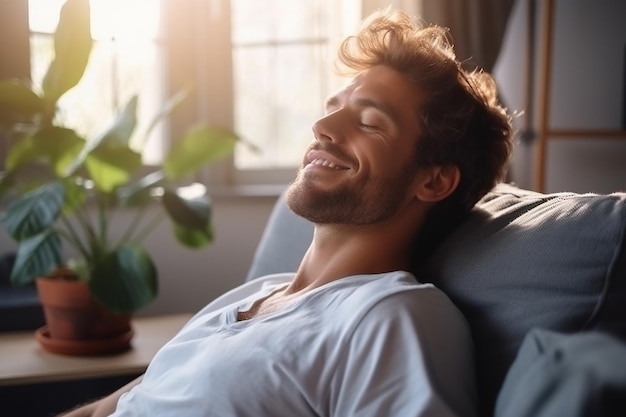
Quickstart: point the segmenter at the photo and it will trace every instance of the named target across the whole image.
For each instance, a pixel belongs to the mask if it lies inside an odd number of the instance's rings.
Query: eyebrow
[[[377,109],[391,119],[395,124],[399,124],[399,119],[397,114],[392,107],[386,104],[376,100],[369,98],[358,98],[354,100],[355,104],[361,107],[369,107]],[[339,98],[337,94],[328,98],[325,102],[326,109],[330,106],[337,106],[339,103]]]

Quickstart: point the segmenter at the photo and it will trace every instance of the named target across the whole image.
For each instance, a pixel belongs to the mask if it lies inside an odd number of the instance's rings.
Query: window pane
[[[301,41],[308,38],[328,37],[327,25],[328,19],[323,15],[329,10],[322,6],[326,1],[316,0],[231,0],[231,11],[233,24],[232,31],[232,40],[235,45],[266,43],[273,41]]]
[[[30,30],[34,32],[53,33],[58,23],[59,15],[59,11],[66,0],[29,0],[29,24]]]
[[[331,63],[335,56],[337,42],[348,33],[353,33],[360,21],[361,0],[231,0],[231,24],[233,47],[234,116],[236,130],[260,149],[261,153],[255,153],[243,146],[236,148],[234,160],[237,178],[247,183],[257,182],[257,178],[277,178],[265,174],[282,172],[279,182],[291,180],[284,175],[292,175],[296,166],[300,165],[303,150],[313,139],[311,127],[315,120],[323,114],[323,100],[347,81],[332,73]]]
[[[235,166],[239,169],[252,169],[285,168],[297,166],[300,162],[303,149],[312,141],[311,124],[322,114],[324,98],[330,93],[328,82],[330,71],[328,58],[329,32],[327,14],[330,10],[327,1],[251,0],[232,0],[232,10],[235,128],[241,135],[261,149],[261,153],[252,153],[244,145],[235,150]]]
[[[59,102],[59,123],[75,129],[87,138],[98,135],[112,123],[116,114],[133,95],[139,95],[138,124],[132,140],[144,154],[144,163],[157,163],[163,155],[165,125],[160,125],[149,137],[145,138],[145,130],[164,101],[164,85],[162,41],[159,37],[160,19],[160,0],[91,0],[92,12],[92,36],[95,40],[87,68],[79,84],[64,95]],[[53,55],[52,39],[50,35],[56,27],[63,0],[29,0],[31,39],[31,56],[32,78],[35,84],[40,85]]]
[[[326,84],[320,62],[325,50],[325,45],[313,46],[309,45],[301,46],[296,45],[279,48],[261,47],[235,52],[234,56],[235,68],[235,108],[236,130],[250,141],[261,148],[262,154],[251,153],[247,148],[243,147],[236,152],[235,163],[237,167],[254,168],[289,167],[298,163],[304,148],[312,139],[311,126],[313,122],[322,112],[322,104],[326,95]]]

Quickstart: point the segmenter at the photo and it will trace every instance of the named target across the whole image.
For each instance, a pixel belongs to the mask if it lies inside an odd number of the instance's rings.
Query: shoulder
[[[360,326],[365,326],[369,323],[375,324],[381,321],[388,325],[412,323],[414,329],[429,333],[433,332],[438,334],[442,333],[438,326],[444,326],[448,329],[453,329],[464,333],[469,332],[467,322],[462,314],[445,293],[430,283],[425,284],[418,282],[412,274],[402,271],[397,271],[380,275],[375,279],[357,288],[352,297],[360,303]]]
[[[340,384],[362,380],[361,370],[375,376],[377,381],[401,381],[392,403],[402,403],[404,399],[412,398],[412,404],[423,402],[423,412],[437,410],[437,415],[473,415],[474,397],[473,345],[468,325],[460,312],[443,292],[432,285],[419,283],[409,273],[392,273],[356,288],[349,304],[355,308],[352,322],[348,321],[349,328],[344,327],[344,361],[337,365],[336,377]],[[395,415],[419,415],[406,412]],[[352,367],[357,362],[359,367]],[[344,310],[342,314],[350,314]]]
[[[326,314],[344,318],[333,322],[336,330],[349,345],[360,346],[384,345],[396,349],[404,349],[412,353],[413,357],[428,362],[431,355],[439,358],[452,357],[465,359],[470,358],[473,353],[472,339],[467,321],[460,311],[443,292],[431,284],[421,284],[409,272],[399,271],[369,277],[365,276],[361,281],[354,281],[348,296],[332,311]]]
[[[440,289],[429,283],[424,284],[417,281],[413,275],[404,271],[397,271],[374,275],[369,279],[363,281],[362,285],[357,285],[349,298],[350,304],[357,303],[362,317],[367,318],[381,314],[388,318],[392,316],[408,314],[412,318],[420,319],[426,315],[431,320],[439,315],[447,317],[452,316],[454,320],[465,321],[461,313],[446,295]]]

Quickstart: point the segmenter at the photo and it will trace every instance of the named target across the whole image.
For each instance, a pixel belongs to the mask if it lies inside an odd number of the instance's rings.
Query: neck
[[[410,270],[412,253],[416,235],[422,223],[415,221],[409,226],[405,223],[368,225],[364,226],[354,226],[330,224],[316,225],[312,242],[305,255],[286,293],[293,293],[309,290],[350,275],[382,273],[399,270]]]

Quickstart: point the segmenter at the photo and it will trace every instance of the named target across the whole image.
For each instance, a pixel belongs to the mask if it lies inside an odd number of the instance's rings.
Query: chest
[[[297,313],[268,320],[253,320],[246,322],[225,322],[220,316],[205,323],[196,323],[193,328],[184,331],[161,350],[150,366],[144,378],[145,389],[161,398],[172,398],[175,403],[193,403],[212,404],[212,415],[228,415],[249,416],[268,415],[283,416],[319,416],[328,392],[328,382],[332,377],[335,362],[340,356],[338,352],[339,346],[328,341],[334,340],[324,328],[324,316]]]
[[[237,320],[240,321],[249,320],[256,317],[278,313],[288,307],[297,300],[298,295],[285,295],[281,293],[275,293],[260,299],[255,302],[247,309],[240,309],[237,313]]]

